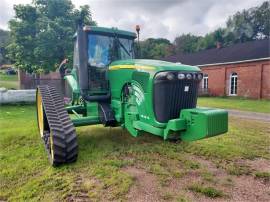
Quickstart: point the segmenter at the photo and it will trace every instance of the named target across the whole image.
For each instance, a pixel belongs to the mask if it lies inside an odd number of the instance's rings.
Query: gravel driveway
[[[270,122],[270,114],[264,113],[250,112],[235,110],[226,110],[228,111],[230,116],[241,117],[239,118],[250,119],[257,120],[266,122]]]

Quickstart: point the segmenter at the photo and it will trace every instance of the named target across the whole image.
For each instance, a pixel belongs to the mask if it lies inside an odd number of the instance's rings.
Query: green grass
[[[198,104],[199,106],[208,107],[212,107],[228,109],[233,109],[246,111],[259,112],[266,113],[270,113],[270,100],[256,100],[240,98],[233,98],[209,97],[200,97],[198,100]]]
[[[255,174],[256,178],[258,178],[262,179],[266,181],[270,181],[270,172],[256,172]]]
[[[18,79],[18,75],[6,75],[2,73],[0,73],[0,88],[3,87],[7,88],[8,89],[18,89],[19,87]]]
[[[126,167],[135,166],[146,171],[156,177],[163,198],[186,201],[181,197],[165,189],[172,179],[185,179],[189,173],[197,172],[207,184],[200,192],[211,197],[222,195],[219,190],[211,189],[219,182],[205,167],[191,157],[208,159],[217,165],[232,173],[239,167],[238,160],[261,158],[270,159],[269,148],[269,127],[267,123],[234,119],[230,120],[229,134],[224,135],[191,143],[181,142],[177,144],[164,141],[160,138],[147,134],[137,138],[133,138],[126,132],[120,128],[105,128],[99,125],[77,128],[79,147],[79,157],[76,163],[55,168],[49,166],[45,151],[37,130],[36,117],[34,106],[0,106],[0,200],[17,201],[55,201],[68,200],[70,196],[85,194],[94,201],[107,200],[125,200],[130,188],[136,180],[122,169]],[[247,175],[255,176],[256,171],[248,169]]]
[[[199,184],[195,183],[197,184],[194,184],[188,187],[188,189],[197,193],[199,193],[211,198],[214,198],[226,196],[225,195],[221,190],[218,190],[213,187],[206,186]]]

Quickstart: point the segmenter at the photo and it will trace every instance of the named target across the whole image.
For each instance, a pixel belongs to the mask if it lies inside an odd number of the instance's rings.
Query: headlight
[[[155,78],[159,80],[165,80],[167,78],[167,74],[169,73],[166,72],[161,72],[157,74]]]
[[[173,73],[168,73],[167,76],[168,81],[169,80],[173,80],[175,77]]]
[[[199,73],[197,77],[198,77],[198,78],[200,81],[203,77],[202,73]]]
[[[192,75],[188,73],[186,76],[187,79],[191,79],[192,77]]]
[[[185,74],[181,73],[179,73],[177,77],[179,77],[177,78],[181,80],[185,78]]]

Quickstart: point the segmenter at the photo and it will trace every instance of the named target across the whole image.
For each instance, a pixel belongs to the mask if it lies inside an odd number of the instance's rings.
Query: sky
[[[241,10],[260,5],[265,0],[72,0],[73,3],[77,8],[81,5],[89,5],[93,14],[93,19],[97,22],[99,26],[112,27],[117,27],[124,30],[135,31],[135,27],[137,24],[141,26],[140,38],[145,39],[150,37],[155,38],[166,38],[173,41],[175,37],[185,33],[185,34],[190,33],[197,35],[203,35],[209,32],[213,31],[219,27],[224,27],[228,17]],[[0,28],[4,29],[8,29],[8,21],[14,16],[13,7],[14,4],[22,4],[31,3],[33,0],[0,0]]]

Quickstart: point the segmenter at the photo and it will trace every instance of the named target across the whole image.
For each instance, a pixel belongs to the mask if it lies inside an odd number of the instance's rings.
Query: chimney
[[[216,42],[216,48],[218,49],[222,48],[222,43],[220,42]]]

